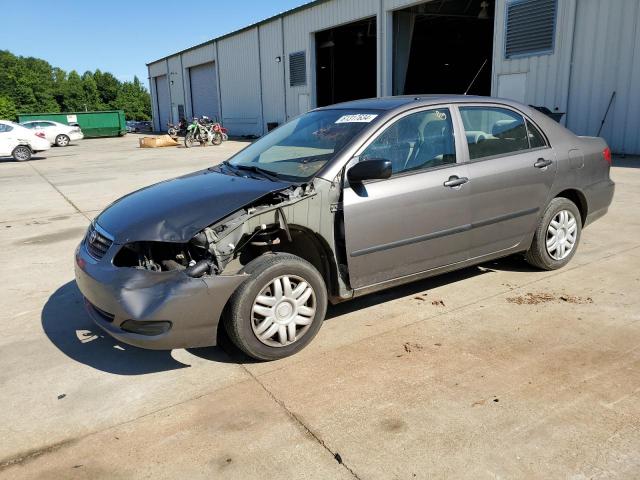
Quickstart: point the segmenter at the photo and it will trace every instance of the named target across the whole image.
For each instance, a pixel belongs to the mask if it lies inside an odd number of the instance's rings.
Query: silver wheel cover
[[[29,153],[26,147],[18,147],[15,151],[15,155],[17,159],[21,160],[25,160],[29,157]]]
[[[252,307],[251,318],[252,329],[257,339],[264,344],[273,347],[284,347],[297,341],[307,333],[314,319],[317,307],[315,291],[303,278],[293,275],[284,275],[271,280],[260,292],[255,299]]]
[[[549,255],[555,260],[562,260],[569,256],[575,245],[577,238],[577,220],[571,211],[567,210],[561,210],[553,217],[547,229],[546,242],[546,248]]]

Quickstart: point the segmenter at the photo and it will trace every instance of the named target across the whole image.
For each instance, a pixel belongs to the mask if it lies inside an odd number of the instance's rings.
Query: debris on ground
[[[445,304],[443,300],[435,300],[430,303],[435,306],[445,306]]]
[[[336,452],[334,455],[335,460],[340,464],[344,463],[343,462],[340,454]]]
[[[535,305],[548,302],[559,301],[576,304],[582,304],[593,303],[592,297],[582,297],[565,294],[557,295],[545,292],[537,293],[528,292],[524,295],[520,295],[515,297],[507,297],[507,302],[519,305]]]
[[[58,401],[59,400],[62,399],[66,397],[66,394],[61,394],[57,396]]]
[[[407,342],[402,345],[405,351],[405,352],[410,353],[415,350],[415,351],[419,351],[423,350],[424,347],[420,344],[416,343]]]
[[[164,135],[156,137],[144,137],[139,140],[139,148],[152,148],[163,147],[174,146],[178,145],[178,142],[168,135]]]

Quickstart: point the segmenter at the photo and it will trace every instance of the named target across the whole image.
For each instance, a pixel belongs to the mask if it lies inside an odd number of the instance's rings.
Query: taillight
[[[611,151],[609,147],[608,147],[603,150],[603,157],[609,164],[610,166],[612,163],[612,155]]]
[[[36,132],[35,135],[43,139],[45,139],[45,135],[44,132]]]

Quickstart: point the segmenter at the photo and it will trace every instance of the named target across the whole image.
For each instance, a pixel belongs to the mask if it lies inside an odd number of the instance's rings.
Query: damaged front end
[[[284,241],[292,241],[285,211],[302,200],[313,197],[314,193],[312,183],[302,186],[294,185],[266,195],[197,232],[187,241],[136,240],[119,243],[116,235],[108,246],[99,243],[109,232],[98,224],[92,227],[76,252],[76,278],[78,286],[85,298],[89,314],[98,325],[114,337],[126,343],[146,348],[161,349],[215,345],[219,320],[229,298],[246,277],[240,270],[249,260]],[[91,245],[93,240],[99,248],[106,249],[98,259]],[[105,235],[91,235],[92,230],[102,231]],[[165,238],[172,233],[164,231]]]
[[[313,189],[312,184],[300,186],[294,186],[268,195],[253,204],[235,212],[198,232],[187,243],[175,242],[137,241],[124,244],[114,258],[113,264],[117,267],[130,267],[154,272],[181,271],[189,277],[196,278],[223,273],[228,265],[245,253],[252,257],[285,240],[292,241],[284,208],[312,195]],[[249,220],[273,211],[273,221],[252,227]],[[246,259],[240,263],[246,264]]]

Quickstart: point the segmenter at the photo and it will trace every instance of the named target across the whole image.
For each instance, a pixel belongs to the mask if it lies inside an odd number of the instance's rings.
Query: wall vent
[[[306,55],[305,51],[300,52],[292,53],[289,56],[290,87],[298,86],[302,86],[306,85]]]
[[[506,17],[505,52],[505,58],[529,55],[549,54],[553,52],[557,9],[557,0],[512,0],[507,3]]]

